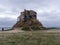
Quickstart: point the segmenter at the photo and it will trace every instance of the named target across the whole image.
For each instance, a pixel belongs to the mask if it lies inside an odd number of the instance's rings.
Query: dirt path
[[[21,30],[16,29],[14,30],[4,31],[0,31],[0,33],[15,33],[22,32],[26,32]]]
[[[16,33],[21,32],[25,32],[25,31],[18,29],[13,29],[15,30],[7,31],[0,31],[0,33]],[[45,30],[35,31],[38,32],[48,32],[46,33],[51,32],[60,32],[60,29],[52,29],[50,30]]]

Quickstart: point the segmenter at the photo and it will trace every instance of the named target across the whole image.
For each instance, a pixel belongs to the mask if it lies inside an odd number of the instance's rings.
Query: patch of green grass
[[[32,30],[28,27],[23,27],[22,30],[26,31],[30,31]]]
[[[30,28],[35,31],[36,30],[41,30],[41,28],[37,26],[36,27],[34,26]]]
[[[0,45],[60,45],[60,43],[58,42],[60,39],[60,35],[54,35],[57,33],[53,33],[49,34],[51,33],[46,33],[34,32],[23,32],[21,33],[14,33],[11,35],[6,36],[6,34],[2,34],[2,36],[5,36],[1,38],[0,39]],[[58,34],[60,34],[59,32]],[[1,37],[1,33],[0,36]],[[55,40],[55,41],[54,42],[54,40]]]

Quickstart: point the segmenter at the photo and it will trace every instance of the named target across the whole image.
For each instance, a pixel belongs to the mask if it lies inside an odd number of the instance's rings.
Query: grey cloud
[[[5,11],[5,9],[1,8],[0,9],[0,13]]]
[[[60,27],[60,13],[56,14],[52,13],[46,13],[38,15],[38,18],[42,23],[45,27]]]
[[[60,0],[0,0],[0,4],[7,7],[9,9],[2,9],[4,8],[0,9],[0,13],[3,13],[7,11],[12,11],[8,13],[9,12],[5,13],[11,15],[17,15],[15,16],[19,15],[20,12],[24,10],[22,9],[28,9],[35,10],[36,12],[37,8],[39,10],[40,9],[47,8],[51,8],[49,7],[53,8],[51,7],[56,8],[57,11],[57,7],[59,11],[60,8],[59,3],[60,5]],[[59,13],[54,13],[54,11],[51,12],[53,13],[46,13],[40,14],[40,13],[37,15],[39,19],[43,24],[43,25],[48,27],[49,25],[50,27],[55,26],[60,27],[59,25],[60,25],[59,23],[60,21],[59,19],[60,17],[56,15],[60,15],[60,13],[58,14]],[[4,19],[0,18],[0,25],[13,26],[11,25],[15,24],[16,20],[15,20],[8,18],[2,18]],[[44,19],[45,17],[46,19],[46,20]],[[42,18],[42,19],[41,20],[41,18]],[[48,19],[49,20],[47,20],[47,19]],[[4,21],[3,22],[3,20],[4,20]]]
[[[16,22],[17,21],[9,18],[1,18],[0,21],[0,27],[9,27],[13,26]]]
[[[60,27],[60,21],[42,21],[42,24],[46,27]]]

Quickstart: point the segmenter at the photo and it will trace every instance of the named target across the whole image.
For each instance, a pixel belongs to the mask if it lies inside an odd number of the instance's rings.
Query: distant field
[[[33,32],[29,31],[24,32],[12,33],[0,32],[0,45],[60,45],[60,32],[45,32],[41,31],[43,32],[39,31],[31,31]]]

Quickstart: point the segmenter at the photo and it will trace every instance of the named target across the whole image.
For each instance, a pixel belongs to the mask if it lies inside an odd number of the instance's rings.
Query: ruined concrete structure
[[[22,11],[19,17],[17,19],[17,23],[12,27],[15,28],[20,27],[18,28],[25,26],[29,26],[30,27],[34,26],[43,27],[43,24],[42,26],[41,21],[40,23],[37,19],[37,13],[35,11],[31,10],[26,10],[24,9],[23,13]]]

